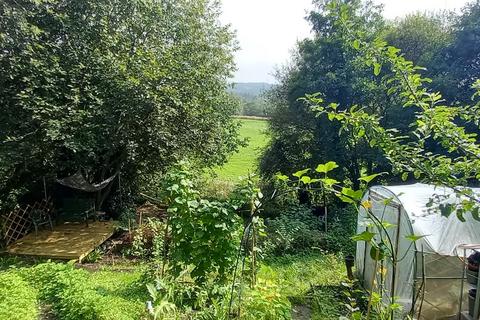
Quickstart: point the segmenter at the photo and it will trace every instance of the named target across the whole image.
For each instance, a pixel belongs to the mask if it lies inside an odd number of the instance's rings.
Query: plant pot
[[[468,283],[473,285],[477,285],[478,280],[479,272],[478,270],[471,270],[468,268],[466,272],[466,278]]]

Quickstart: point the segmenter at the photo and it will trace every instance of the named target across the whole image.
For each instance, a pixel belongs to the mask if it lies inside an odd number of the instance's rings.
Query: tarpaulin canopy
[[[105,180],[99,183],[92,183],[88,182],[80,171],[71,176],[61,179],[57,179],[57,182],[62,185],[70,188],[86,192],[96,192],[101,190],[105,188],[109,183],[113,181],[118,174],[118,172],[112,176]]]
[[[460,287],[463,269],[462,254],[458,247],[463,244],[480,244],[480,222],[476,221],[468,211],[464,216],[466,221],[462,222],[455,214],[445,216],[441,214],[437,203],[432,206],[428,204],[437,201],[443,204],[450,203],[454,204],[462,201],[452,189],[423,184],[413,184],[394,186],[373,186],[364,194],[364,201],[370,201],[372,206],[370,212],[379,220],[392,226],[383,234],[390,237],[399,261],[393,266],[392,262],[387,263],[385,275],[378,272],[376,263],[370,254],[371,246],[364,242],[357,242],[356,264],[358,276],[368,290],[381,282],[383,278],[388,293],[404,306],[404,312],[418,309],[418,298],[423,296],[422,314],[415,317],[422,319],[437,319],[441,316],[449,316],[457,314],[460,297]],[[359,216],[357,232],[361,233],[367,230],[377,233],[376,239],[380,238],[379,232],[370,226],[367,211],[363,207]],[[407,237],[411,235],[424,236],[413,243]],[[474,193],[480,195],[480,189],[472,189]]]

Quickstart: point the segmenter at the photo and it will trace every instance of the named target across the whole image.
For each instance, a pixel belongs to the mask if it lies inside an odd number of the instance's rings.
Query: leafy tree
[[[311,167],[328,160],[333,160],[346,170],[338,175],[348,177],[356,185],[362,168],[383,171],[384,162],[378,153],[369,151],[363,143],[351,144],[347,131],[339,135],[339,125],[331,122],[326,115],[315,116],[307,105],[297,99],[309,93],[320,92],[322,99],[327,103],[334,103],[340,110],[356,104],[367,107],[370,112],[385,115],[390,107],[398,104],[385,94],[384,84],[376,79],[369,69],[359,62],[357,53],[342,36],[335,22],[336,16],[342,14],[351,16],[355,28],[361,31],[363,39],[372,39],[379,35],[384,26],[380,8],[368,3],[356,1],[340,1],[316,2],[316,10],[311,13],[308,19],[312,25],[314,35],[312,39],[307,39],[300,42],[291,64],[278,73],[279,84],[270,93],[270,100],[273,106],[270,128],[272,140],[262,159],[261,168],[263,175],[268,177],[277,172],[291,173],[292,168]],[[388,123],[395,122],[386,115],[384,121]],[[348,2],[346,7],[340,5]]]
[[[459,102],[465,104],[471,104],[470,98],[476,91],[472,89],[472,85],[480,76],[480,2],[468,4],[463,10],[463,14],[459,17],[454,25],[454,40],[446,49],[441,52],[442,59],[437,59],[436,63],[437,67],[434,78],[433,76],[434,83],[442,83],[438,88],[444,93],[444,97],[450,102]]]
[[[426,85],[432,80],[422,77],[418,72],[419,68],[403,57],[398,49],[381,40],[370,42],[359,40],[361,35],[354,30],[354,21],[349,21],[348,17],[337,16],[337,23],[342,33],[361,54],[365,64],[373,69],[373,74],[377,68],[387,68],[391,71],[383,76],[389,84],[389,94],[402,98],[405,109],[414,109],[416,119],[411,123],[412,131],[408,136],[398,134],[398,132],[384,127],[378,115],[370,114],[361,108],[340,111],[324,104],[322,100],[315,97],[307,97],[314,109],[341,124],[342,130],[349,131],[355,139],[366,141],[373,147],[382,151],[397,172],[402,174],[405,180],[410,174],[418,179],[432,184],[449,187],[455,191],[460,200],[459,205],[438,205],[443,215],[448,215],[454,212],[462,221],[467,212],[480,221],[480,201],[470,188],[463,188],[480,183],[480,146],[477,135],[457,123],[461,122],[466,123],[478,129],[480,125],[480,104],[478,100],[480,93],[480,79],[471,87],[475,92],[473,98],[476,102],[472,105],[448,105],[440,93],[431,91]],[[447,153],[430,152],[426,144],[431,138],[445,149]]]
[[[0,193],[3,200],[32,189],[42,176],[55,177],[71,174],[82,167],[92,180],[104,178],[121,169],[123,183],[129,186],[139,178],[161,170],[181,158],[190,157],[202,165],[218,164],[224,162],[227,154],[237,147],[236,125],[231,118],[235,108],[226,92],[227,81],[234,69],[232,52],[236,47],[232,31],[218,23],[219,5],[217,1],[202,0],[198,1],[180,0],[153,1],[101,0],[72,1],[56,0],[23,0],[19,1],[1,1],[0,6],[0,119],[2,126],[0,133]]]
[[[440,53],[448,47],[453,40],[453,27],[452,25],[453,15],[447,12],[439,14],[427,13],[417,13],[408,15],[401,19],[396,20],[386,32],[385,39],[389,44],[400,49],[405,58],[420,66],[427,68],[426,75],[433,71],[435,61]]]

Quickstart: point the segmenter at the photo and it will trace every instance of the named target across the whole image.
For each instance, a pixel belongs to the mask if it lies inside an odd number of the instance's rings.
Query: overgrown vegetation
[[[96,198],[101,205],[108,197],[129,246],[118,253],[121,265],[106,265],[99,248],[86,258],[93,268],[66,263],[0,258],[0,318],[10,319],[186,319],[214,319],[265,320],[288,319],[302,309],[313,319],[392,319],[406,314],[394,298],[386,300],[383,282],[365,294],[346,278],[343,259],[354,252],[355,241],[367,241],[381,281],[385,281],[383,263],[395,265],[399,260],[389,237],[383,236],[394,226],[372,218],[370,202],[361,199],[369,183],[415,180],[452,188],[462,201],[458,206],[440,204],[436,209],[445,216],[455,214],[461,221],[467,213],[480,221],[480,201],[467,186],[480,184],[480,114],[478,68],[479,45],[474,36],[478,33],[480,5],[469,4],[461,16],[416,14],[391,24],[382,18],[381,8],[359,0],[315,1],[316,7],[309,15],[314,37],[300,42],[291,66],[279,72],[279,83],[269,93],[272,121],[244,120],[237,137],[238,122],[231,117],[236,107],[227,92],[227,80],[233,69],[232,53],[236,47],[232,33],[218,22],[218,1],[126,1],[122,0],[80,1],[28,1],[0,3],[0,74],[9,75],[0,79],[0,120],[4,129],[0,134],[0,211],[37,196],[44,176],[50,181],[81,169],[92,183],[120,171],[123,187],[116,195]],[[138,219],[135,206],[140,190],[149,194],[142,196],[169,207],[163,215]],[[369,218],[369,230],[355,236],[358,211],[363,210]],[[215,168],[226,184],[211,182],[204,176],[206,167]],[[250,140],[222,169],[218,168],[246,137]],[[268,143],[260,161],[261,181],[248,174],[257,170],[259,152]],[[429,67],[423,71],[407,58]],[[271,141],[262,132],[268,123]],[[413,243],[423,235],[411,235],[407,237]],[[454,88],[442,95],[434,90]],[[401,47],[390,46],[385,39]]]
[[[27,1],[3,1],[0,5],[0,74],[0,121],[2,128],[0,135],[0,209],[4,210],[16,204],[16,200],[29,193],[32,198],[43,187],[42,180],[45,176],[49,187],[55,180],[82,170],[89,181],[100,181],[121,170],[123,189],[134,193],[149,176],[164,171],[170,165],[184,158],[194,160],[200,168],[222,164],[237,145],[237,126],[231,117],[236,107],[226,91],[227,81],[234,69],[232,54],[236,47],[232,31],[218,23],[219,3],[215,1],[125,1],[121,0],[83,1]],[[96,206],[101,208],[102,198]]]

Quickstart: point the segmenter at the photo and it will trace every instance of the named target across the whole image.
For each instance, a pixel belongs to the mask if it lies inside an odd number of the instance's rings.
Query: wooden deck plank
[[[84,224],[79,224],[71,223],[55,226],[53,231],[49,230],[40,230],[37,235],[34,231],[23,238],[12,244],[6,249],[9,254],[42,257],[67,260],[81,260],[114,234],[114,226],[113,222],[91,222],[88,227]]]

